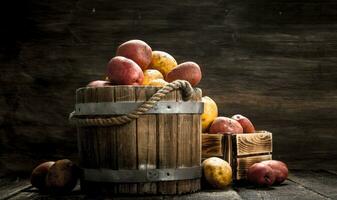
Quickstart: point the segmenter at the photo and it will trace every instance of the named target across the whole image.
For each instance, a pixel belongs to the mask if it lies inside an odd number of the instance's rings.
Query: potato
[[[152,54],[152,60],[149,66],[150,69],[155,69],[159,71],[166,77],[166,76],[171,70],[177,66],[177,63],[173,56],[172,56],[166,52],[162,51],[153,51]]]
[[[243,129],[243,133],[253,133],[255,132],[255,128],[252,122],[246,117],[242,115],[238,114],[234,115],[231,118],[239,122]]]
[[[219,189],[223,189],[230,185],[232,181],[232,171],[231,167],[228,162],[216,157],[212,157],[203,161],[202,166],[204,179],[213,187]]]
[[[46,179],[46,185],[50,193],[64,193],[71,192],[76,185],[79,177],[79,169],[76,164],[75,164],[71,161],[67,159],[62,159],[64,160],[59,160],[55,162],[55,164],[51,166],[47,174]]]
[[[110,60],[107,66],[107,76],[111,84],[118,85],[141,85],[143,82],[144,76],[143,72],[137,63],[136,63],[130,59],[120,56],[116,56]]]
[[[236,120],[226,117],[217,117],[212,123],[209,129],[209,133],[212,134],[213,134],[219,133],[224,134],[243,133],[243,129],[239,122],[236,121]]]
[[[130,40],[120,45],[117,49],[116,55],[118,56],[122,56],[130,59],[137,63],[142,69],[143,70],[147,69],[152,59],[152,50],[150,46],[148,44],[141,40]]]
[[[48,172],[50,168],[55,162],[53,161],[47,161],[49,162],[45,162],[37,166],[32,172],[30,179],[32,186],[33,186],[37,188],[42,191],[46,190],[46,177]]]
[[[151,81],[150,81],[148,85],[151,86],[159,87],[163,87],[169,83],[162,79],[155,79]]]
[[[189,82],[192,86],[196,86],[200,81],[202,77],[201,71],[199,65],[193,62],[185,62],[178,65],[178,66],[174,68],[166,75],[165,80],[169,82],[180,79],[181,80],[185,80]]]
[[[88,84],[87,87],[102,87],[111,86],[111,83],[109,81],[97,80],[95,81],[93,81]]]
[[[248,168],[247,174],[247,178],[249,182],[258,186],[270,186],[275,182],[275,178],[276,178],[272,168],[265,164],[261,163],[255,163]]]
[[[160,71],[153,69],[148,69],[143,72],[144,74],[143,85],[149,85],[150,82],[156,79],[164,79],[164,78]]]
[[[266,160],[259,163],[265,164],[272,168],[275,175],[275,180],[274,185],[278,185],[285,181],[287,179],[288,175],[288,169],[286,164],[280,161],[274,160]]]
[[[205,133],[209,130],[209,128],[214,120],[218,115],[218,110],[216,102],[214,100],[207,96],[203,96],[205,97],[202,97],[202,101],[204,104],[204,111],[201,116],[202,128],[202,132]]]

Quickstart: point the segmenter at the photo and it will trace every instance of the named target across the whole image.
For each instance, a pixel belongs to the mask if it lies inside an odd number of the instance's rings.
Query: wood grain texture
[[[306,188],[306,189],[315,191],[321,195],[327,198],[333,199],[337,199],[337,187],[336,189],[337,181],[337,174],[333,173],[323,170],[314,170],[316,171],[307,170],[303,171],[299,170],[290,170],[290,173],[288,177],[290,179],[294,182]]]
[[[192,132],[191,139],[192,143],[190,147],[191,147],[191,165],[194,166],[200,166],[201,162],[202,155],[202,132],[201,115],[197,114],[193,114],[192,117]],[[191,191],[194,192],[199,191],[201,188],[201,179],[194,179],[196,180],[191,180]],[[202,90],[199,88],[195,88],[195,93],[191,100],[192,101],[197,102],[201,102],[202,100]]]
[[[134,120],[129,123],[123,125],[116,128],[117,141],[116,145],[117,147],[117,151],[115,155],[119,155],[117,157],[118,169],[137,169],[137,162],[138,164],[137,155],[137,121]],[[135,87],[131,86],[120,86],[115,88],[115,102],[125,101],[132,102],[136,101],[135,91]],[[118,193],[123,194],[137,194],[137,184],[118,184],[119,186]]]
[[[79,144],[80,166],[84,168],[99,169],[130,170],[167,169],[185,168],[187,167],[200,166],[201,156],[201,127],[199,114],[176,114],[145,114],[130,123],[116,126],[102,127],[97,126],[79,128]],[[148,182],[140,183],[123,183],[123,181],[116,183],[86,181],[82,177],[81,184],[81,189],[84,193],[91,194],[121,195],[122,194],[134,195],[155,194],[181,194],[194,192],[200,190],[200,179],[173,181]],[[138,86],[114,86],[112,87],[78,89],[77,94],[78,103],[82,98],[84,102],[143,102],[147,100],[160,89],[156,87]],[[180,91],[174,91],[166,96],[162,101],[181,101],[181,96]],[[192,101],[201,102],[201,89]],[[102,116],[86,115],[87,118],[101,117]]]
[[[292,168],[320,168],[323,164],[326,168],[335,169],[337,156],[335,149],[337,143],[335,139],[337,124],[332,122],[337,121],[336,88],[337,73],[335,65],[337,61],[337,2],[332,0],[292,0],[221,1],[213,0],[202,2],[196,0],[159,2],[152,0],[141,2],[135,0],[123,1],[91,1],[87,0],[31,1],[7,0],[0,15],[5,19],[1,29],[0,48],[1,65],[0,72],[0,146],[0,174],[21,172],[28,174],[37,163],[67,157],[77,162],[78,158],[75,128],[68,124],[67,116],[73,109],[75,100],[74,89],[85,86],[89,81],[104,78],[106,64],[113,55],[118,45],[127,40],[136,38],[146,40],[152,48],[166,51],[173,55],[179,63],[189,60],[199,63],[204,75],[199,87],[203,89],[203,93],[216,101],[221,115],[228,116],[240,113],[250,118],[257,128],[271,131],[274,135],[274,158],[284,160]]]
[[[278,187],[264,188],[258,188],[253,186],[237,187],[233,188],[238,191],[238,193],[242,199],[254,199],[258,200],[269,199],[273,200],[282,199],[295,199],[318,200],[326,200],[330,199],[319,194],[317,190],[315,191],[309,190],[304,187],[293,182],[288,180],[286,180],[282,185]]]
[[[195,157],[193,160],[192,151],[197,151],[197,147],[193,149],[192,145],[196,143],[196,137],[194,137],[194,134],[198,131],[193,131],[193,126],[194,124],[193,119],[193,115],[187,114],[178,114],[177,117],[177,167],[192,167],[194,163],[193,164]],[[192,181],[190,180],[185,180],[183,181],[177,181],[177,193],[180,194],[187,193],[187,192],[191,191]],[[176,101],[182,101],[182,97],[180,92],[176,92]]]
[[[178,116],[175,114],[166,114],[164,115],[157,115],[158,127],[158,133],[157,131],[158,137],[158,168],[177,168],[177,155],[181,152],[177,152],[177,136],[178,130],[177,132]],[[158,182],[158,194],[175,194],[177,190],[176,185],[176,181],[170,181],[166,182]],[[176,91],[173,91],[161,100],[163,101],[176,101]]]
[[[137,145],[138,165],[138,169],[143,170],[149,169],[153,169],[157,168],[157,119],[156,115],[143,115],[137,119]],[[159,89],[155,87],[151,88],[137,87],[136,90],[136,101],[145,101],[149,99],[149,98]],[[157,191],[157,183],[143,183],[145,184],[140,183],[138,186],[138,194],[155,194]]]
[[[272,135],[270,132],[264,131],[266,132],[262,132],[251,134],[236,134],[236,152],[236,156],[244,156],[254,154],[263,154],[272,152]]]
[[[257,131],[256,133],[244,134],[222,135],[224,134],[202,134],[202,145],[203,159],[215,156],[215,157],[219,157],[225,160],[232,166],[233,172],[233,179],[236,180],[246,179],[246,173],[248,168],[253,164],[260,161],[264,160],[268,160],[272,159],[272,133],[265,131]]]
[[[219,157],[223,157],[224,156],[223,147],[223,139],[221,134],[202,134],[202,158],[204,159],[213,156]]]

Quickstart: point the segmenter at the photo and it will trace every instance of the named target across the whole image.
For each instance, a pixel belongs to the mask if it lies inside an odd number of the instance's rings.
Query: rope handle
[[[128,123],[136,119],[141,115],[145,113],[149,110],[153,108],[156,104],[159,101],[169,93],[175,90],[181,89],[182,93],[182,97],[184,101],[190,100],[193,96],[195,92],[193,88],[188,81],[182,80],[175,80],[157,91],[157,92],[150,97],[150,99],[141,104],[137,109],[128,114],[107,118],[88,118],[82,119],[76,118],[74,110],[69,116],[69,121],[80,126],[109,126],[120,125]]]

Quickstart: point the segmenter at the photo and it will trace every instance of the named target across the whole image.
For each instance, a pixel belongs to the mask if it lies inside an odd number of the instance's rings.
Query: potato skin
[[[247,173],[247,177],[248,181],[258,186],[270,186],[273,184],[274,184],[276,177],[272,168],[269,166],[265,164],[261,163],[255,163],[249,167]]]
[[[159,87],[163,87],[169,83],[162,79],[155,79],[151,81],[150,81],[148,85],[151,86]]]
[[[144,41],[135,39],[136,40],[130,40],[120,45],[117,49],[116,55],[118,56],[122,56],[130,59],[137,63],[141,68],[143,70],[147,69],[150,63],[151,63],[152,55],[152,50],[150,46],[145,42]]]
[[[204,111],[201,116],[202,126],[202,132],[205,133],[208,131],[212,123],[217,116],[218,118],[218,110],[216,102],[214,100],[207,96],[203,96],[205,97],[202,97],[202,101],[204,104]]]
[[[164,79],[164,78],[160,71],[153,69],[148,69],[144,71],[143,70],[144,76],[143,83],[141,84],[145,85],[149,85],[150,82],[156,79]]]
[[[203,171],[203,175],[206,181],[213,187],[219,189],[223,189],[230,185],[232,181],[232,170],[230,165],[225,161],[219,158],[215,157],[211,157],[203,161],[202,166]]]
[[[217,117],[213,122],[211,125],[209,129],[209,133],[214,134],[219,133],[224,134],[243,133],[243,129],[239,122],[236,121],[236,120],[226,117]]]
[[[246,117],[242,115],[238,114],[234,115],[231,118],[239,122],[241,125],[243,129],[243,133],[253,133],[255,132],[255,128],[252,122]]]
[[[166,52],[162,51],[152,51],[152,60],[149,66],[150,69],[155,69],[159,71],[163,74],[164,77],[174,68],[177,66],[177,61],[174,59],[175,58]]]
[[[265,164],[272,168],[272,169],[274,173],[276,178],[275,179],[274,185],[278,185],[285,181],[287,179],[288,175],[288,169],[286,164],[281,161],[273,160],[266,160],[259,163]]]
[[[144,75],[139,65],[130,59],[120,56],[116,56],[110,60],[107,66],[107,76],[112,85],[140,85],[143,83]]]
[[[41,164],[34,168],[34,169],[31,174],[30,180],[32,185],[33,186],[37,188],[41,191],[47,190],[46,189],[46,182],[45,182],[47,174],[51,166],[54,165],[55,162],[53,161],[49,161]]]
[[[165,80],[169,82],[180,79],[181,80],[185,80],[189,82],[192,86],[195,86],[201,81],[202,75],[199,65],[197,63],[189,61],[190,62],[185,62],[180,64],[176,67],[171,70],[166,76]]]
[[[53,193],[67,193],[72,191],[76,185],[79,177],[79,169],[77,165],[71,161],[67,159],[62,159],[64,160],[59,160],[55,162],[55,164],[51,166],[46,177],[46,185],[48,189],[48,192]]]
[[[99,80],[94,80],[96,81],[92,81],[86,86],[89,87],[102,87],[111,86],[111,83],[109,81]]]

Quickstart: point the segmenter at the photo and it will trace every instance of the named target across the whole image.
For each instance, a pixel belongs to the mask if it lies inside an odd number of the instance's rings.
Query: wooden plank
[[[143,115],[137,119],[137,144],[138,166],[138,170],[155,169],[157,166],[157,159],[156,161],[157,153],[157,128],[156,115]],[[145,101],[149,99],[159,88],[153,87],[136,87],[136,101]],[[157,183],[139,183],[138,186],[138,194],[156,194],[157,190]]]
[[[287,180],[280,186],[271,187],[265,188],[259,188],[251,185],[239,186],[234,186],[234,190],[236,190],[242,199],[263,200],[268,199],[273,200],[290,199],[294,199],[317,200],[325,200],[329,199],[325,197],[310,190],[309,190],[298,184]]]
[[[110,169],[117,170],[117,161],[118,157],[117,148],[117,137],[116,133],[115,128],[111,127],[96,127],[97,129],[98,144],[99,160],[99,164],[100,168],[105,168]],[[101,88],[97,88],[97,97],[98,102],[114,102],[115,98],[114,87],[103,87]],[[113,183],[92,183],[92,188],[95,184],[96,191],[101,191],[101,192],[110,194],[118,192],[118,186]]]
[[[269,155],[265,155],[253,156],[238,158],[236,160],[236,166],[234,166],[234,177],[236,180],[245,179],[246,179],[246,176],[248,168],[253,164],[264,160],[270,160],[272,159],[272,155],[270,153]]]
[[[80,167],[85,168],[93,168],[91,169],[99,168],[99,149],[97,133],[97,127],[78,127],[78,140],[80,163]],[[97,88],[86,88],[78,90],[77,99],[79,101],[84,101],[76,103],[93,103],[97,102]],[[98,190],[97,184],[82,180],[81,180],[80,184],[83,191],[89,192]],[[87,116],[91,118],[96,116]]]
[[[117,149],[118,159],[117,157],[118,163],[118,169],[137,169],[137,124],[136,120],[132,121],[132,122],[116,127],[117,143]],[[126,101],[131,102],[135,102],[136,99],[135,94],[135,88],[132,86],[119,86],[115,88],[115,102]],[[119,188],[118,192],[122,194],[137,194],[137,184],[119,184]]]
[[[177,128],[177,168],[191,167],[196,162],[192,159],[196,159],[192,157],[192,148],[196,145],[194,145],[196,137],[194,137],[195,132],[193,128],[194,123],[193,122],[193,115],[189,114],[177,114],[178,121]],[[181,181],[177,181],[177,192],[178,194],[182,194],[187,193],[191,191],[191,187],[192,181],[190,180],[185,180]],[[176,101],[182,101],[182,96],[180,91],[177,91],[176,96]],[[198,149],[194,149],[195,152]]]
[[[148,196],[149,195],[141,196],[113,196],[112,199],[117,200],[203,200],[207,199],[216,200],[230,199],[237,200],[241,200],[241,198],[235,190],[228,188],[224,190],[215,190],[203,191],[196,193],[185,195],[174,195],[158,196],[160,195],[152,196],[154,195]],[[69,200],[102,199],[109,199],[111,198],[100,196],[86,196],[80,193],[78,185],[72,192],[66,195],[56,195],[40,194],[34,189],[26,189],[8,199],[13,200],[31,199],[38,200]]]
[[[237,149],[236,156],[243,156],[253,154],[259,154],[268,153],[272,152],[272,135],[270,132],[264,131],[260,132],[248,134],[236,134],[236,143]]]
[[[333,199],[337,199],[337,187],[336,189],[337,181],[337,175],[324,170],[314,170],[316,171],[308,170],[290,170],[289,177],[288,177],[291,181],[295,182],[300,185],[307,189],[315,192],[325,197]]]
[[[158,168],[176,168],[177,156],[177,126],[178,122],[176,114],[157,114],[158,127],[157,131],[158,145]],[[158,194],[176,194],[176,181],[170,181],[166,182],[158,182]],[[176,101],[176,91],[173,91],[161,100],[163,101]]]
[[[22,191],[29,188],[34,188],[31,185],[29,180],[24,180],[16,179],[18,180],[6,179],[1,179],[0,194],[0,199],[9,199],[16,195]]]
[[[104,168],[117,169],[116,164],[116,160],[115,147],[116,147],[115,140],[116,135],[114,129],[115,128],[107,127],[96,127],[97,129],[98,144],[99,158],[99,163],[101,168]],[[100,88],[97,88],[97,102],[114,102],[114,88],[112,87],[104,87]]]
[[[21,191],[16,195],[8,199],[13,200],[31,199],[38,200],[69,200],[82,199],[86,199],[85,196],[86,195],[81,194],[80,187],[81,186],[77,185],[72,192],[69,193],[65,195],[57,195],[43,194],[39,193],[37,189],[33,188],[28,188]]]
[[[192,162],[191,161],[192,166],[201,166],[201,161],[202,155],[201,157],[202,151],[202,135],[201,137],[202,132],[201,115],[197,114],[193,114],[192,117],[193,124],[192,125],[192,134],[191,138],[192,144],[191,146]],[[201,184],[200,179],[196,179],[191,181],[191,192],[195,192],[200,190],[201,188]],[[195,88],[195,94],[191,100],[191,101],[200,102],[202,99],[202,90],[199,88]]]
[[[99,161],[98,159],[99,155],[98,151],[96,131],[96,127],[80,127],[79,130],[79,139],[81,143],[80,145],[81,147],[81,151],[82,153],[80,155],[82,160],[81,165],[82,167],[87,168],[97,168],[99,165]],[[84,91],[84,99],[83,97],[84,102],[82,103],[90,103],[97,102],[96,88],[86,88]],[[91,117],[95,117],[93,116],[88,116]]]
[[[224,154],[223,149],[222,138],[222,134],[202,134],[202,158],[205,159],[209,157],[215,156],[218,157],[223,157]]]

